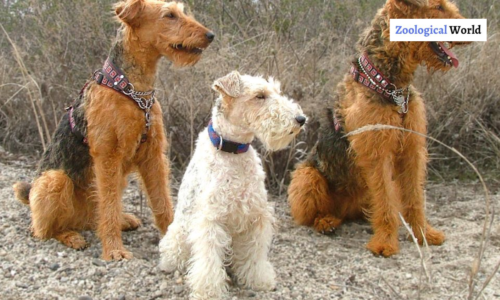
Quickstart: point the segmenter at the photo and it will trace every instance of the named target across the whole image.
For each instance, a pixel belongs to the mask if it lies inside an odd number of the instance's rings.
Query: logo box
[[[390,41],[399,41],[444,42],[464,42],[487,41],[487,19],[390,19]]]

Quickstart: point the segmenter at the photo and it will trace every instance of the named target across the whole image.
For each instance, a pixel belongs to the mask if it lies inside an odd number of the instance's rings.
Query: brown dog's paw
[[[129,231],[136,230],[140,225],[141,227],[142,223],[139,218],[131,214],[123,214],[122,217],[122,231]]]
[[[319,217],[315,219],[314,225],[314,229],[320,233],[323,234],[330,234],[334,233],[336,228],[337,228],[341,225],[342,221],[342,220],[330,215],[328,215],[324,217]]]
[[[55,237],[56,239],[65,245],[71,248],[78,250],[82,250],[88,247],[88,245],[83,236],[77,232],[73,231],[69,231],[60,234]]]
[[[374,236],[367,245],[367,249],[368,249],[375,255],[381,255],[385,257],[389,257],[399,252],[399,247],[397,241],[392,243],[387,240],[384,241],[379,239]]]
[[[445,240],[445,236],[443,232],[435,229],[429,226],[428,226],[425,233],[425,238],[428,244],[431,245],[442,245]],[[423,244],[423,240],[420,238],[418,239],[420,244]]]
[[[120,249],[122,250],[117,250],[103,251],[103,253],[102,258],[107,261],[112,261],[110,260],[116,261],[125,260],[129,260],[133,258],[133,254],[131,252],[124,250],[126,249]]]

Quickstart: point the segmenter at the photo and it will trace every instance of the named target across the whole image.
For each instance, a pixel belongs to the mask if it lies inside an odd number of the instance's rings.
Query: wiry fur
[[[267,257],[272,238],[274,217],[272,211],[267,202],[267,194],[264,182],[265,176],[258,153],[251,147],[247,153],[235,154],[218,151],[210,141],[206,128],[199,135],[195,152],[183,178],[179,193],[174,221],[160,244],[161,261],[160,267],[169,272],[187,267],[187,275],[194,299],[210,299],[219,298],[227,289],[227,281],[226,265],[232,269],[239,284],[258,290],[269,290],[275,287],[275,273]],[[301,125],[294,119],[303,113],[300,107],[282,95],[278,83],[271,79],[267,81],[260,77],[240,76],[236,71],[214,82],[213,89],[221,93],[212,113],[213,127],[224,139],[240,143],[250,143],[255,137],[259,138],[268,150],[277,150],[287,146],[300,130]],[[262,95],[266,99],[258,99]]]
[[[74,117],[79,134],[72,132],[67,115],[63,117],[54,135],[52,143],[44,154],[39,165],[39,177],[35,179],[31,187],[25,183],[17,183],[14,187],[17,197],[25,203],[29,203],[32,213],[32,229],[35,237],[43,239],[55,238],[71,248],[81,249],[86,246],[85,239],[76,231],[96,228],[102,242],[104,259],[129,259],[133,255],[124,248],[121,237],[121,230],[136,229],[141,221],[134,216],[122,212],[121,198],[128,173],[137,170],[143,181],[155,219],[156,227],[164,234],[173,217],[169,186],[169,167],[164,152],[167,147],[160,104],[156,102],[151,110],[151,127],[147,134],[147,142],[141,144],[140,139],[145,127],[145,114],[132,99],[110,89],[91,82],[74,104]],[[176,65],[192,65],[200,59],[200,51],[189,51],[193,47],[206,48],[213,38],[206,35],[210,32],[191,17],[184,14],[182,4],[152,0],[129,0],[116,4],[115,11],[122,25],[116,44],[112,48],[109,56],[114,63],[122,69],[137,91],[153,90],[158,60],[164,55]],[[186,49],[174,49],[176,44],[182,44]],[[88,138],[88,144],[82,143],[82,134]]]
[[[425,64],[428,69],[449,70],[451,66],[440,60],[427,42],[389,42],[389,20],[396,18],[462,18],[454,4],[446,0],[419,1],[415,0],[388,0],[383,8],[379,10],[372,23],[359,40],[359,51],[367,53],[374,64],[390,81],[400,88],[410,85],[410,96],[408,113],[403,117],[398,113],[399,107],[389,102],[378,94],[355,82],[349,73],[338,86],[334,107],[330,109],[330,114],[323,120],[319,140],[307,159],[296,166],[288,192],[292,215],[299,224],[312,226],[319,232],[327,233],[336,229],[344,220],[366,217],[371,221],[375,233],[366,247],[376,255],[391,256],[399,251],[398,240],[399,212],[413,229],[415,235],[422,244],[424,236],[430,245],[441,245],[445,238],[443,233],[432,228],[425,219],[423,187],[425,182],[427,155],[425,137],[396,130],[369,131],[345,138],[345,134],[367,125],[384,124],[406,128],[423,134],[427,133],[424,101],[411,83],[416,69],[420,64]],[[342,132],[336,132],[333,123],[333,116],[339,120],[343,128]]]

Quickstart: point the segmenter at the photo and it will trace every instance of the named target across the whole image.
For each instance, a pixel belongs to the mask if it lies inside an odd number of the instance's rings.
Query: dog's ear
[[[424,7],[429,5],[428,0],[398,0],[407,4],[414,5],[418,7]]]
[[[241,95],[243,88],[243,84],[241,78],[241,76],[238,71],[234,71],[223,77],[216,80],[215,81],[212,86],[212,89],[222,94],[222,95],[226,95],[230,97],[235,98]]]
[[[120,21],[129,25],[132,26],[138,25],[138,22],[136,22],[138,16],[145,6],[145,0],[128,0],[117,3],[114,7],[116,15]]]

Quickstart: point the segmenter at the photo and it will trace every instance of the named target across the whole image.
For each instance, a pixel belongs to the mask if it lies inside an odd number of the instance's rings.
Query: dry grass
[[[190,158],[197,133],[206,125],[215,95],[209,88],[213,80],[234,69],[244,73],[278,77],[285,93],[299,102],[309,117],[308,130],[300,136],[296,144],[284,151],[272,154],[264,154],[265,167],[269,174],[268,187],[281,194],[288,179],[288,172],[316,139],[317,117],[331,102],[336,85],[349,68],[349,59],[356,53],[355,46],[358,36],[385,1],[299,1],[295,0],[267,1],[240,0],[231,2],[191,0],[187,2],[199,20],[215,31],[217,38],[198,65],[191,69],[174,70],[168,62],[162,63],[157,82],[158,94],[164,110],[164,119],[171,144],[170,155],[178,174],[182,173]],[[106,56],[117,25],[112,21],[111,6],[114,0],[90,1],[19,0],[2,2],[0,16],[5,18],[5,31],[0,38],[0,144],[9,151],[40,155],[63,112],[63,108],[69,105],[93,70],[99,67]],[[427,102],[430,134],[466,154],[476,165],[494,170],[500,165],[500,124],[497,117],[500,109],[497,104],[500,94],[500,73],[495,64],[497,50],[500,46],[499,23],[500,10],[494,1],[482,0],[473,3],[461,0],[457,3],[467,17],[488,17],[490,37],[489,43],[478,43],[457,51],[461,61],[461,67],[448,73],[427,74],[423,68],[418,71],[415,86],[422,91]],[[432,178],[448,177],[458,173],[462,163],[434,143],[430,143],[431,162],[430,169]]]

